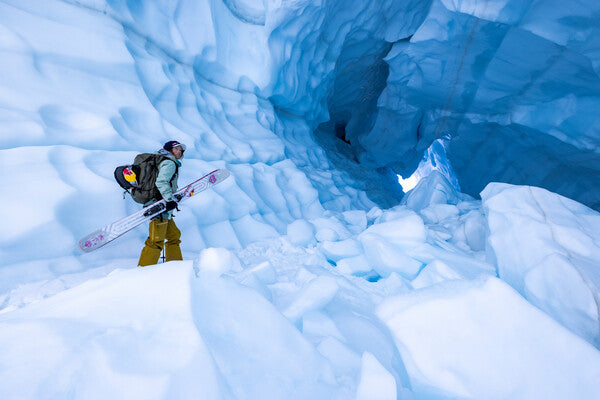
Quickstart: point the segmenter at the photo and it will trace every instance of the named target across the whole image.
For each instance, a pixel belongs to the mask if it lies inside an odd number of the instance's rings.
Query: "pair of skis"
[[[87,235],[80,240],[78,244],[81,251],[88,253],[101,247],[116,239],[144,222],[166,211],[167,206],[165,200],[160,200],[147,207],[103,227]],[[221,182],[231,175],[227,169],[217,169],[197,180],[191,183],[174,193],[175,202],[180,203],[188,198]]]

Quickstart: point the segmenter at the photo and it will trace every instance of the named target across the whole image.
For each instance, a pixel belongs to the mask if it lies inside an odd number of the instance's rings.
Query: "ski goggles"
[[[172,146],[172,148],[179,147],[180,147],[182,151],[185,151],[187,147],[186,146],[186,145],[181,143],[177,143]]]

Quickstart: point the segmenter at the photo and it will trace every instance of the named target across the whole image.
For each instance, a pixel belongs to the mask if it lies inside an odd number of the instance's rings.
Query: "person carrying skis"
[[[155,185],[162,197],[166,202],[166,211],[151,220],[149,226],[149,235],[141,252],[138,265],[142,267],[157,264],[163,248],[165,249],[165,261],[182,260],[182,256],[180,246],[181,241],[180,239],[181,233],[173,220],[173,210],[177,208],[177,203],[172,195],[177,191],[178,170],[181,165],[181,160],[186,149],[185,145],[176,141],[169,141],[155,154],[167,157],[158,164],[158,172]],[[144,205],[147,206],[161,199],[153,199]]]

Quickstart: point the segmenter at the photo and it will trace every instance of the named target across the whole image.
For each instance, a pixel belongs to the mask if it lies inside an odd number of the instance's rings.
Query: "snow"
[[[370,399],[373,400],[392,400],[396,398],[397,389],[395,381],[393,377],[377,360],[372,354],[365,352],[362,357],[362,365],[360,382],[357,391],[356,400]]]
[[[600,236],[598,230],[600,215],[580,204],[540,188],[494,183],[489,185],[482,194],[483,203],[491,233],[488,240],[492,257],[496,259],[499,276],[517,290],[532,303],[548,313],[574,332],[595,344],[600,337],[599,314],[597,296],[600,286],[600,276],[597,266],[600,255]],[[555,287],[554,281],[562,283]]]
[[[600,395],[600,267],[599,114],[600,62],[597,1],[583,0],[578,3],[500,0],[367,1],[216,1],[0,0],[0,199],[5,227],[0,233],[0,399],[112,398],[143,399],[533,399],[597,399]],[[230,178],[184,203],[174,219],[181,230],[184,259],[138,269],[137,260],[148,230],[145,224],[89,255],[77,251],[77,239],[140,208],[113,182],[113,168],[131,161],[137,153],[154,151],[171,138],[188,145],[180,172],[180,186],[220,167],[231,171]],[[400,188],[398,174],[414,180],[414,188]]]
[[[191,396],[201,390],[207,394],[207,398],[218,398],[217,372],[207,348],[195,327],[190,304],[190,290],[191,261],[144,270],[114,270],[105,277],[89,280],[76,287],[34,304],[3,315],[1,331],[3,351],[0,368],[3,377],[0,390],[4,398],[62,398],[69,395],[77,397],[103,397],[164,398],[176,393],[181,397]],[[203,372],[191,382],[185,378],[190,369]]]
[[[573,335],[546,315],[528,303],[505,283],[493,277],[471,281],[449,281],[430,288],[417,291],[416,295],[400,296],[388,299],[379,306],[377,313],[390,329],[407,366],[408,373],[414,378],[413,385],[438,396],[465,398],[518,399],[541,398],[588,398],[599,390],[599,356],[590,344]],[[547,332],[553,332],[552,337],[548,337]]]

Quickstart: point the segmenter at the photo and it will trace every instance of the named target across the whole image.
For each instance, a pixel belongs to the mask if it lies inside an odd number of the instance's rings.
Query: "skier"
[[[163,247],[165,248],[165,261],[182,260],[182,256],[180,246],[181,241],[180,239],[181,233],[173,220],[173,210],[177,208],[177,203],[172,194],[177,191],[178,169],[181,165],[181,160],[186,149],[185,145],[176,141],[168,141],[164,145],[156,154],[162,155],[168,157],[158,164],[158,174],[156,180],[155,185],[165,201],[167,206],[166,211],[151,220],[149,226],[149,235],[141,252],[138,265],[142,267],[157,264]],[[153,199],[144,205],[146,206],[152,204],[159,199]]]

